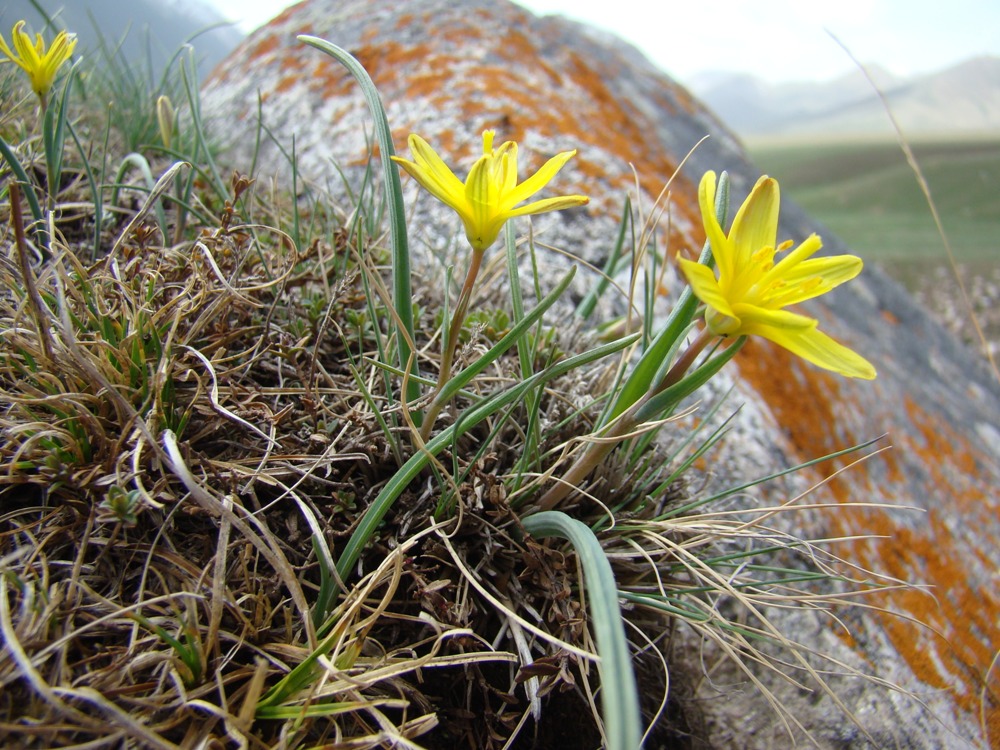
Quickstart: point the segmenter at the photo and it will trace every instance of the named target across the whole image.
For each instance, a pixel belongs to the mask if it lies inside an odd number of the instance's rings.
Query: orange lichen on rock
[[[246,51],[247,59],[259,60],[279,49],[280,43],[276,34],[272,33],[265,33],[257,42]]]
[[[920,456],[923,465],[933,478],[933,486],[948,490],[951,501],[959,501],[962,510],[973,512],[990,506],[984,503],[981,490],[974,484],[963,480],[977,476],[984,461],[988,460],[978,448],[969,444],[967,438],[939,419],[935,418],[925,410],[911,396],[904,396],[905,412],[913,429],[906,434],[906,449]]]
[[[634,187],[635,175],[629,165],[636,165],[640,187],[650,195],[658,195],[665,179],[674,173],[678,164],[661,150],[654,158],[642,140],[651,123],[608,88],[601,75],[579,55],[572,55],[568,72],[560,72],[544,59],[535,41],[516,30],[489,49],[489,60],[470,66],[469,57],[447,51],[468,48],[470,35],[478,31],[463,28],[443,28],[433,44],[370,39],[352,51],[368,72],[386,101],[425,101],[429,111],[438,112],[458,108],[467,122],[480,122],[482,128],[496,128],[503,139],[520,140],[528,133],[544,135],[578,147],[580,154],[568,176],[568,189],[582,192],[596,181],[610,182],[623,193]],[[442,136],[448,135],[457,143],[474,142],[466,135],[438,131],[435,147],[459,159],[469,154],[446,149]],[[685,201],[671,207],[690,226],[697,225],[697,206]],[[596,152],[620,159],[616,170],[587,156]],[[404,137],[410,130],[420,132],[420,122],[396,123],[393,130]],[[526,77],[517,69],[528,59],[532,60],[532,75]],[[691,195],[690,182],[680,181],[676,195]],[[596,131],[586,123],[600,121],[606,126]]]
[[[955,705],[968,712],[980,712],[980,700],[994,741],[1000,737],[1000,675],[989,671],[1000,645],[1000,599],[995,585],[984,584],[968,567],[966,524],[982,514],[984,525],[997,508],[984,494],[982,468],[990,460],[962,435],[906,397],[902,411],[910,426],[893,434],[894,450],[884,455],[887,479],[881,487],[863,473],[848,471],[830,479],[823,489],[843,505],[828,521],[831,530],[845,537],[864,537],[851,542],[850,560],[858,565],[919,586],[882,592],[877,601],[886,611],[877,617],[893,647],[925,685],[953,693]],[[766,342],[752,341],[737,359],[741,374],[768,405],[793,450],[801,459],[812,459],[852,445],[853,436],[843,429],[843,411],[857,407],[844,400],[844,390],[838,378],[799,363],[791,354]],[[925,514],[858,505],[865,502],[885,502],[886,488],[906,486],[898,455],[918,456],[929,477],[920,484],[942,491],[940,507],[931,507]],[[989,550],[976,549],[983,571],[1000,571],[996,553],[1000,540],[993,539]],[[821,475],[828,475],[845,465],[850,456],[818,466]],[[908,505],[906,495],[895,498],[901,504]],[[958,517],[966,519],[960,525],[951,522]]]
[[[1000,680],[995,674],[990,678],[988,673],[1000,640],[1000,602],[995,589],[975,585],[969,578],[969,571],[961,552],[964,541],[951,527],[942,513],[935,510],[928,511],[926,523],[915,529],[884,511],[846,507],[835,524],[844,535],[858,534],[859,530],[885,538],[853,542],[852,560],[863,566],[882,571],[903,581],[918,580],[930,589],[909,589],[886,592],[879,597],[878,603],[887,610],[879,619],[894,648],[921,680],[929,686],[947,690],[953,694],[956,705],[969,712],[979,712],[981,699],[985,699],[985,711],[994,727],[1000,720]]]
[[[838,420],[838,407],[843,379],[807,364],[787,350],[761,338],[751,338],[736,359],[741,376],[764,400],[772,412],[778,425],[798,455],[807,460],[821,457],[844,449],[857,443],[856,437],[844,431]],[[818,469],[824,475],[831,474],[845,463],[841,460],[820,465]]]

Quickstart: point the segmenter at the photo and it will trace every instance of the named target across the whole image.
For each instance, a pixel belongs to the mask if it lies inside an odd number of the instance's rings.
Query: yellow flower
[[[16,23],[12,31],[12,41],[16,54],[8,46],[4,39],[0,35],[0,51],[27,73],[30,79],[33,91],[43,100],[51,88],[59,68],[71,57],[77,41],[75,35],[62,31],[58,33],[50,49],[46,52],[46,46],[41,34],[37,34],[33,44],[29,34],[23,31],[26,22],[22,20]]]
[[[737,214],[727,237],[719,224],[715,212],[716,174],[708,171],[699,186],[699,202],[706,232],[718,270],[718,279],[709,267],[681,258],[680,265],[695,294],[707,307],[705,318],[708,329],[719,336],[757,335],[767,339],[822,368],[850,377],[872,379],[877,375],[872,365],[862,357],[819,331],[815,319],[788,311],[783,308],[818,296],[855,277],[862,270],[862,259],[851,255],[811,258],[821,247],[821,239],[814,233],[776,263],[775,255],[792,247],[791,240],[776,246],[779,206],[779,188],[775,179],[761,177]]]
[[[505,142],[497,149],[493,148],[494,131],[488,130],[483,133],[483,155],[475,162],[464,185],[424,140],[415,134],[410,134],[408,142],[414,161],[393,156],[394,160],[434,196],[457,212],[463,222],[467,237],[474,250],[481,252],[493,244],[505,222],[512,217],[541,213],[587,204],[588,197],[580,195],[562,196],[540,200],[517,207],[544,187],[576,152],[572,151],[563,152],[548,160],[541,169],[522,183],[517,185],[517,144],[512,141]]]

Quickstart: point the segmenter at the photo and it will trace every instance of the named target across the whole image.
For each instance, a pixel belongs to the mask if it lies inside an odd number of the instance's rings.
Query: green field
[[[873,141],[806,142],[800,141],[748,143],[750,154],[762,171],[780,180],[783,195],[794,200],[833,231],[865,259],[879,262],[891,273],[908,282],[910,273],[943,263],[946,255],[926,200],[898,144],[891,140]],[[912,142],[911,146],[927,180],[956,259],[966,266],[995,269],[1000,259],[1000,134],[993,138],[973,137]]]

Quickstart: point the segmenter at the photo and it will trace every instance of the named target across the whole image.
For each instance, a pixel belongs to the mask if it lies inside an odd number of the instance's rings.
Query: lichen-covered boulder
[[[857,678],[834,681],[844,707],[857,717],[859,726],[847,721],[829,696],[811,695],[779,681],[766,684],[802,728],[784,727],[760,693],[736,673],[704,679],[689,695],[705,714],[699,738],[714,747],[788,747],[790,732],[823,747],[996,747],[1000,741],[1000,670],[992,664],[1000,644],[1000,460],[1000,383],[982,361],[947,335],[904,291],[876,269],[867,269],[860,279],[805,307],[829,333],[874,362],[880,374],[875,382],[855,382],[828,375],[763,341],[752,341],[726,370],[722,389],[732,385],[744,406],[713,470],[733,485],[885,435],[886,450],[846,469],[852,455],[801,472],[807,483],[837,472],[805,500],[836,507],[810,515],[813,535],[854,539],[836,547],[845,560],[919,586],[885,592],[869,602],[877,608],[855,611],[844,628],[811,612],[776,613],[797,639],[855,669],[894,682],[913,694],[896,693]],[[266,125],[287,150],[293,136],[302,177],[336,190],[342,177],[357,179],[368,158],[369,115],[356,83],[336,62],[296,40],[296,34],[318,35],[350,51],[364,64],[381,92],[399,150],[410,132],[418,132],[460,169],[478,154],[481,130],[493,128],[539,160],[572,147],[580,152],[558,176],[558,192],[590,194],[590,206],[535,219],[538,240],[598,263],[609,253],[626,193],[648,213],[664,185],[694,148],[672,183],[670,208],[659,223],[661,244],[675,250],[701,247],[703,240],[694,185],[706,169],[729,170],[739,201],[759,175],[731,134],[682,89],[626,44],[565,19],[536,17],[505,0],[307,0],[251,35],[215,72],[205,87],[205,115],[220,134],[231,136],[230,162],[244,169],[250,162],[258,102]],[[461,233],[456,217],[425,195],[413,195],[418,212],[410,227],[426,260],[450,253]],[[850,251],[788,202],[782,208],[781,238],[800,238],[819,230],[830,254]],[[260,157],[261,172],[289,173],[280,150],[265,140]],[[664,44],[672,33],[698,33],[690,29],[664,30]],[[548,263],[564,263],[559,254],[542,254]]]

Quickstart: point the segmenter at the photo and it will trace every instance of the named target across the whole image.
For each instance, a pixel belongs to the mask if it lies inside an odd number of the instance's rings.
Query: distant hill
[[[54,21],[57,28],[70,30],[78,36],[77,54],[84,54],[89,62],[98,63],[101,59],[102,42],[112,50],[119,45],[122,59],[149,61],[157,76],[182,44],[193,42],[199,62],[200,74],[204,76],[243,39],[244,34],[232,25],[224,25],[222,15],[206,0],[59,0],[40,0],[39,4]],[[12,26],[19,20],[26,20],[30,32],[45,32],[45,20],[31,0],[9,0],[0,4],[0,32],[9,43]]]
[[[859,135],[892,132],[883,104],[860,70],[829,81],[792,83],[773,85],[744,74],[720,72],[698,75],[689,82],[692,91],[735,132],[742,136],[817,134]],[[982,55],[941,71],[910,78],[900,78],[879,67],[870,67],[870,73],[884,95],[901,126],[907,134],[985,131],[1000,131],[1000,57]]]

